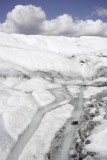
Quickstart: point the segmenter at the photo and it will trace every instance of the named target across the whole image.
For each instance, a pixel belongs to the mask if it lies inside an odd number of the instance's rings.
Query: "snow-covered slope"
[[[13,34],[9,35],[4,33],[0,33],[0,66],[1,74],[10,73],[11,75],[9,68],[11,68],[11,72],[16,73],[16,70],[22,72],[26,74],[32,74],[28,72],[31,71],[33,72],[38,71],[55,71],[60,73],[63,74],[71,76],[73,78],[90,78],[94,76],[100,76],[98,72],[98,70],[103,69],[101,68],[107,67],[107,59],[104,57],[107,56],[107,38],[93,37],[69,38],[67,37],[57,37],[35,36],[17,35]],[[8,63],[5,66],[4,63]]]
[[[107,159],[107,146],[103,143],[107,144],[107,140],[106,136],[107,132],[107,111],[106,107],[107,103],[107,47],[107,38],[95,37],[83,37],[77,38],[63,37],[47,36],[33,35],[35,36],[0,33],[0,160],[56,160],[64,160],[70,158],[75,155],[78,159],[80,158],[88,160],[90,157],[98,160],[100,156]]]

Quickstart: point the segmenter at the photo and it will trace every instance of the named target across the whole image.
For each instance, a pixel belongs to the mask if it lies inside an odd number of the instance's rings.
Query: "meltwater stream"
[[[77,98],[79,99],[73,102],[73,98],[71,103],[74,103],[75,107],[75,108],[72,118],[69,120],[68,121],[65,125],[64,127],[63,138],[62,138],[63,140],[61,145],[58,151],[57,148],[55,151],[56,144],[54,144],[54,140],[53,139],[53,143],[50,150],[50,160],[68,160],[69,158],[69,152],[70,148],[73,148],[74,146],[74,142],[73,144],[75,137],[76,139],[76,130],[77,126],[76,125],[72,125],[72,122],[77,121],[79,121],[81,117],[83,110],[83,93],[85,89],[85,86],[81,86],[80,88],[80,92],[78,96],[80,96]]]
[[[62,104],[65,104],[69,101],[64,100],[60,102],[58,101],[57,101],[52,104],[48,105],[44,108],[38,110],[38,111],[35,115],[31,123],[24,133],[21,135],[20,136],[18,141],[13,148],[8,157],[7,160],[18,160],[19,157],[27,144],[38,128],[41,123],[42,120],[45,114],[46,113],[50,111],[59,107],[61,107]]]

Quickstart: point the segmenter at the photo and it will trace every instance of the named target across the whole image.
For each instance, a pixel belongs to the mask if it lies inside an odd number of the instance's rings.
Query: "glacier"
[[[107,38],[86,36],[76,38],[72,37],[54,36],[30,35],[8,34],[0,32],[0,129],[0,160],[69,160],[73,159],[78,160],[94,160],[107,159],[107,84]]]

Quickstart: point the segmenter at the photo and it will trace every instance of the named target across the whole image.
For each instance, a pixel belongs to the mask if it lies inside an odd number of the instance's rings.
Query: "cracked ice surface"
[[[38,108],[37,105],[32,102],[30,96],[24,93],[17,91],[16,91],[9,89],[0,89],[0,115],[1,113],[0,122],[1,122],[0,125],[1,130],[0,131],[0,141],[2,142],[1,145],[1,150],[0,154],[3,160],[6,155],[6,151],[8,154],[8,152],[11,148],[15,141],[17,141],[17,140],[19,136],[27,127],[30,123],[32,118],[37,111]],[[4,142],[1,141],[4,136]],[[4,144],[5,144],[5,149],[3,148]],[[7,148],[9,149],[6,150],[6,148]],[[5,143],[6,142],[6,145]]]
[[[52,140],[53,139],[56,132],[58,132],[59,128],[61,128],[64,124],[66,121],[66,119],[70,118],[72,114],[74,107],[72,105],[68,104],[66,104],[59,108],[49,112],[50,113],[47,113],[43,119],[43,120],[38,129],[27,145],[26,147],[19,158],[19,160],[33,160],[34,158],[38,160],[44,160],[46,153],[48,153]]]
[[[32,36],[0,33],[0,160],[18,160],[19,155],[21,160],[32,160],[36,158],[40,160],[44,159],[45,155],[49,150],[52,141],[59,130],[66,123],[69,118],[72,118],[75,109],[76,113],[76,106],[71,105],[74,99],[74,105],[77,100],[80,86],[85,85],[87,86],[83,94],[83,98],[89,100],[93,97],[106,91],[107,87],[105,87],[107,79],[107,39],[98,37],[85,37],[75,38],[47,36]],[[95,137],[94,131],[91,138],[92,142],[87,148],[94,151],[95,145],[97,144],[96,151],[106,151],[106,145],[104,149],[102,138],[104,136],[106,141],[106,124],[103,120],[104,115],[104,111],[99,109],[100,115],[96,118],[95,116],[94,120],[100,120],[103,124],[96,129],[95,132],[97,136]],[[14,148],[17,148],[17,153],[14,153]],[[23,146],[21,151],[19,151],[21,147],[21,145]],[[97,139],[99,139],[99,143],[97,143]],[[101,149],[100,144],[103,146]]]

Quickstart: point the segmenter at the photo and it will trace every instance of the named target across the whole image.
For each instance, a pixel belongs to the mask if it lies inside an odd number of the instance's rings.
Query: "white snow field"
[[[99,124],[95,126],[92,131],[87,129],[89,135],[84,139],[84,148],[87,153],[87,157],[81,158],[88,160],[88,152],[96,152],[98,156],[107,159],[107,90],[107,38],[95,37],[81,37],[77,38],[65,37],[33,35],[24,35],[0,33],[0,160],[60,160],[59,157],[63,160],[68,159],[68,156],[73,156],[68,154],[71,149],[75,148],[75,139],[81,139],[76,137],[79,129],[80,129],[82,123],[86,125],[91,122]],[[85,114],[90,116],[86,123],[81,118]],[[80,128],[79,128],[79,124],[74,125],[74,120],[75,122],[80,122]],[[89,140],[92,142],[86,145],[85,141]],[[92,160],[96,157],[91,157]]]

